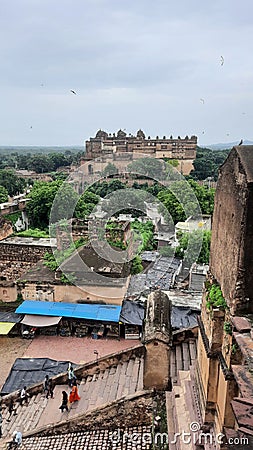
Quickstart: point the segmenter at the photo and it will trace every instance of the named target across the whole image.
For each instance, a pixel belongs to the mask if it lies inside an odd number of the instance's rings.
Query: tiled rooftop
[[[147,434],[151,437],[151,427],[147,426],[138,426],[138,427],[116,430],[103,429],[90,431],[89,432],[80,430],[79,432],[54,435],[50,436],[34,437],[23,439],[23,443],[20,450],[71,450],[116,450],[120,449],[131,450],[135,450],[139,449],[148,450],[152,448],[152,445],[147,438]]]

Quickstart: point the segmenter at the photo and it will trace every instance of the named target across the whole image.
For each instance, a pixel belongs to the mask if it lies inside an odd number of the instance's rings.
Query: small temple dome
[[[125,138],[127,136],[125,132],[124,131],[120,129],[117,133],[117,137],[120,138]]]
[[[107,133],[104,131],[100,129],[101,130],[98,130],[95,137],[98,138],[106,138],[108,137],[108,133]]]
[[[144,139],[145,139],[145,135],[143,131],[140,129],[137,131],[137,138]]]

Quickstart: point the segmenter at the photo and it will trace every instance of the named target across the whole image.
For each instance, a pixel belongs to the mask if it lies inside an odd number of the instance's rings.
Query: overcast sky
[[[57,0],[0,0],[0,55],[1,59],[0,78],[0,145],[81,145],[100,128],[110,132],[125,128],[127,133],[134,133],[141,127],[147,135],[172,136],[198,135],[200,145],[221,142],[241,141],[240,138],[253,140],[253,0],[176,0]],[[77,95],[70,93],[71,88]],[[222,66],[221,57],[225,60]]]

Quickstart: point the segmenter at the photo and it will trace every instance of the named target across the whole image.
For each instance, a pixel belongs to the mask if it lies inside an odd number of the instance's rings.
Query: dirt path
[[[32,341],[24,339],[20,337],[12,337],[14,338],[4,336],[0,336],[0,390],[3,385],[16,358],[21,358],[24,354]]]

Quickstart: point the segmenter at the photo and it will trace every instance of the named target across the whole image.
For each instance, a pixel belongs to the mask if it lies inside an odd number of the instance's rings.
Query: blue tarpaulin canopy
[[[98,321],[103,322],[119,322],[119,319],[121,310],[121,306],[114,305],[94,304],[81,304],[71,303],[57,302],[35,301],[26,300],[16,309],[16,313],[23,314],[43,315],[50,316],[59,316],[67,318],[85,319]]]

